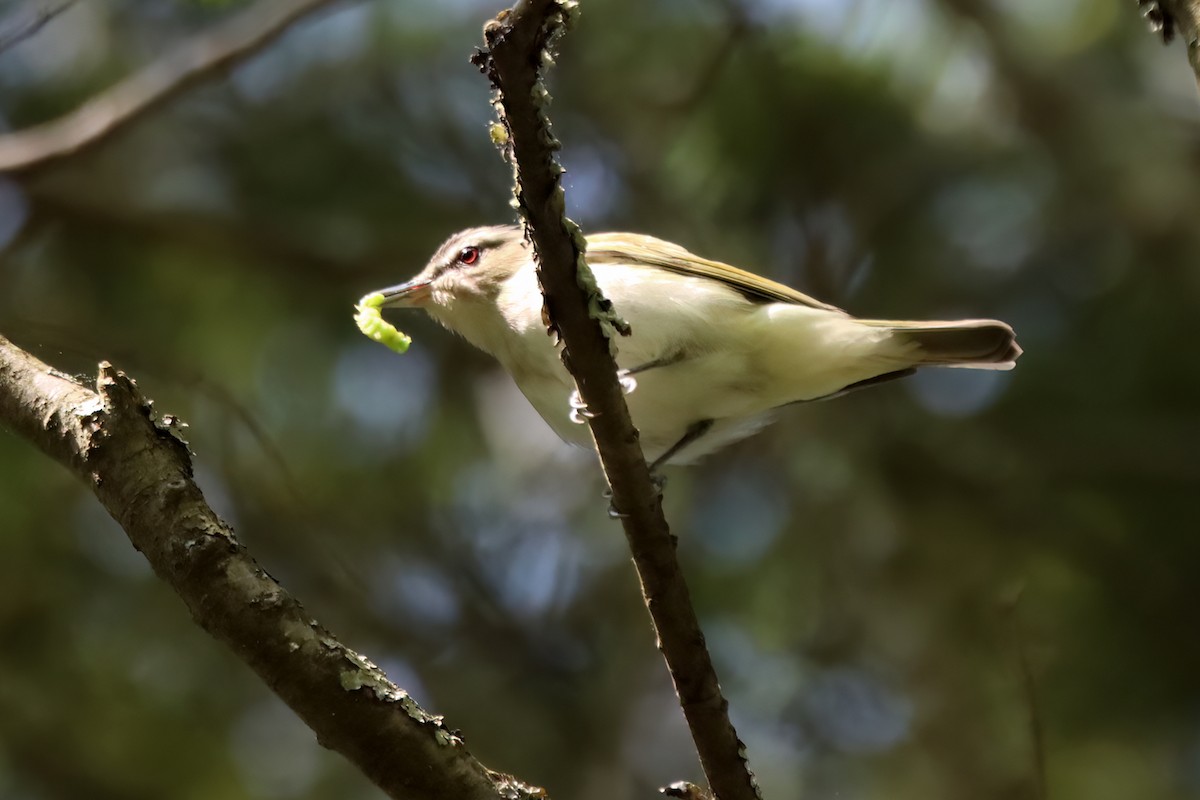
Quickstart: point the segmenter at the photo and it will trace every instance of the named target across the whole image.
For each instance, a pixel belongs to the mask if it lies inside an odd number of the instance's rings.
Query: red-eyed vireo
[[[760,276],[694,255],[680,246],[647,236],[627,233],[604,233],[587,237],[586,258],[603,293],[632,328],[631,336],[618,338],[617,355],[626,388],[628,405],[645,453],[654,464],[689,462],[759,430],[783,405],[826,398],[907,375],[924,366],[1011,369],[1021,352],[1010,325],[994,320],[922,321],[864,320]],[[542,417],[565,440],[586,446],[591,441],[573,408],[573,384],[547,332],[531,248],[516,225],[466,229],[447,240],[418,275],[406,283],[382,290],[383,306],[421,308],[440,323],[498,359]]]

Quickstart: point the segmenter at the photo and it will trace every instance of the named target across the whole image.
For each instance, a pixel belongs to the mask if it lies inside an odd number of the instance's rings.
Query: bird
[[[599,288],[631,330],[618,340],[616,356],[629,410],[652,470],[667,464],[688,464],[762,429],[786,406],[831,398],[906,376],[928,366],[1012,370],[1022,351],[1009,324],[993,319],[930,321],[860,319],[789,287],[730,265],[700,257],[678,245],[643,234],[615,232],[587,235],[586,258]],[[383,309],[416,308],[497,360],[548,425],[564,440],[587,447],[592,441],[580,417],[574,383],[547,331],[532,247],[519,225],[468,228],[448,237],[417,276],[381,291]]]

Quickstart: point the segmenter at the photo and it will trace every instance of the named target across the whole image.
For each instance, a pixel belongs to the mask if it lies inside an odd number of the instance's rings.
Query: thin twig
[[[723,34],[717,45],[694,71],[695,76],[689,86],[661,104],[662,109],[678,114],[685,114],[690,112],[711,93],[740,46],[745,42],[752,30],[751,22],[737,0],[726,0],[722,3],[726,17],[725,23],[721,27]]]
[[[309,725],[323,745],[344,755],[390,797],[408,800],[484,800],[545,798],[543,791],[484,767],[466,751],[460,736],[419,706],[371,663],[339,642],[257,564],[228,527],[208,506],[193,479],[190,454],[172,418],[155,419],[149,403],[127,376],[102,362],[95,391],[61,374],[0,336],[0,423],[22,436],[85,482],[161,577],[180,595],[198,624],[230,648]]]
[[[29,13],[22,11],[23,18],[14,20],[10,17],[0,28],[0,53],[37,34],[48,22],[74,5],[78,0],[61,0],[56,3],[48,3]]]
[[[91,99],[77,109],[55,120],[0,137],[0,173],[28,173],[99,145],[151,111],[190,87],[255,54],[303,17],[331,4],[335,0],[264,0],[217,28],[173,47],[159,60]]]
[[[616,377],[617,367],[600,321],[589,314],[589,304],[604,308],[594,290],[580,287],[591,280],[579,248],[584,241],[576,225],[566,219],[559,167],[553,155],[559,144],[552,135],[545,112],[548,99],[539,70],[551,60],[546,48],[566,23],[575,5],[567,0],[522,0],[484,26],[485,49],[473,59],[497,89],[494,103],[506,130],[506,148],[517,172],[517,201],[534,246],[549,323],[564,343],[563,358],[589,411],[590,428],[641,579],[644,597],[710,787],[720,800],[754,800],[760,796],[733,726],[676,555],[676,541],[663,517],[661,495],[654,485]],[[612,326],[621,325],[611,314],[604,318]]]

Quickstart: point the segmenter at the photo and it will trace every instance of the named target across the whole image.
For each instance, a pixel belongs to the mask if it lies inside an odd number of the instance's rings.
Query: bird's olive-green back
[[[628,233],[603,233],[588,236],[587,262],[595,267],[606,263],[641,264],[685,275],[691,275],[719,281],[752,299],[796,304],[833,311],[841,311],[836,307],[821,302],[792,288],[730,265],[698,257],[682,247],[650,236]]]

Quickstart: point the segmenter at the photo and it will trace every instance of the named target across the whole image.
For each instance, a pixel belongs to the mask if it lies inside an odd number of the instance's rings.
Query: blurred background
[[[692,468],[668,470],[667,509],[736,724],[767,798],[1151,800],[1200,797],[1200,367],[1194,350],[1200,281],[1200,98],[1180,44],[1162,48],[1128,0],[614,0],[586,3],[551,80],[571,213],[586,228],[648,232],[784,281],[864,316],[993,316],[1012,322],[1027,353],[1014,373],[933,372],[825,404],[787,410],[775,427]],[[466,226],[509,221],[509,170],[488,140],[488,86],[467,59],[496,0],[365,0],[322,11],[244,64],[188,92],[101,148],[24,178],[0,178],[0,332],[63,371],[90,376],[103,358],[134,375],[158,409],[184,418],[206,496],[260,560],[326,624],[456,729],[483,762],[576,800],[640,798],[700,771],[644,613],[619,526],[607,518],[595,458],[558,442],[492,361],[415,313],[395,320],[415,341],[400,357],[357,334],[350,305],[363,293],[414,274],[447,235]],[[0,798],[362,800],[382,795],[315,739],[238,661],[199,630],[85,488],[24,441],[0,430]],[[0,56],[0,123],[13,131],[57,116],[244,7],[165,0],[82,1]],[[4,0],[0,20],[37,7]]]

